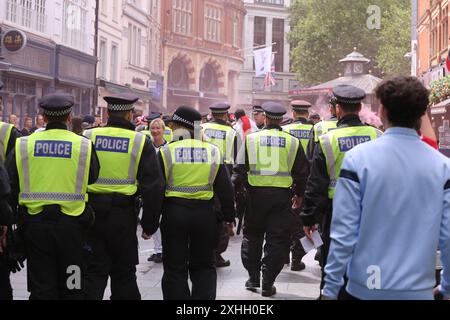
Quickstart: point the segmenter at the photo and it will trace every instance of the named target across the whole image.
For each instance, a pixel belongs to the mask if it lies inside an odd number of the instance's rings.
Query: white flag
[[[257,50],[254,51],[255,67],[255,76],[257,77],[263,75],[265,75],[271,71],[272,59],[272,46],[270,46],[263,49]]]

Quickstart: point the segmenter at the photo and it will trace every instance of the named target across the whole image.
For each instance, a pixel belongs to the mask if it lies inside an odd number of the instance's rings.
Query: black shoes
[[[319,262],[319,264],[322,268],[322,259],[321,248],[317,249],[317,251],[315,255],[314,260]]]
[[[291,271],[301,271],[305,269],[306,267],[306,265],[301,261],[293,260],[291,266]]]
[[[161,263],[163,262],[162,257],[162,253],[156,253],[158,254],[154,254],[147,259],[147,261],[151,262],[153,261],[155,263]]]
[[[217,255],[216,258],[215,264],[216,268],[230,267],[231,263],[229,260],[225,260],[221,255]]]
[[[276,288],[277,287],[273,286],[273,283],[263,283],[262,287],[262,291],[261,295],[264,297],[270,297],[276,294]]]
[[[256,276],[250,276],[250,278],[246,281],[245,285],[246,289],[252,291],[256,291],[257,288],[260,288],[260,278]]]

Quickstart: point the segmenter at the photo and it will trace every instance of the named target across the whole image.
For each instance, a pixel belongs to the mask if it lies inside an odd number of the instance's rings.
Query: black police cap
[[[295,100],[291,102],[292,109],[295,111],[301,112],[303,111],[307,111],[313,106],[308,101],[300,100]]]
[[[156,119],[161,118],[162,114],[158,112],[152,112],[151,114],[146,117],[146,119],[149,123],[150,122]]]
[[[359,104],[365,99],[366,95],[366,93],[361,89],[351,85],[339,85],[333,88],[333,95],[332,99],[336,103],[355,104]]]
[[[95,123],[95,117],[91,115],[86,115],[83,117],[83,121],[84,123],[93,124]]]
[[[44,115],[54,117],[64,116],[70,113],[74,104],[74,96],[64,93],[53,93],[47,95],[43,97],[39,100],[38,106],[44,110]]]
[[[253,113],[263,113],[264,111],[262,107],[263,106],[256,105],[254,106],[253,107]]]
[[[129,93],[126,94],[116,95],[104,97],[104,99],[108,104],[108,110],[110,111],[117,112],[130,111],[134,109],[134,105],[139,99],[136,95]]]
[[[202,118],[200,112],[193,108],[188,106],[180,106],[175,112],[172,117],[171,121],[175,123],[181,124],[183,126],[189,128],[194,129],[195,125],[195,122],[200,122]]]
[[[222,103],[216,103],[210,106],[209,109],[210,109],[212,113],[217,114],[224,114],[228,112],[231,107],[228,103],[224,102],[220,102]]]
[[[274,102],[267,102],[262,105],[262,109],[263,109],[267,118],[275,120],[282,120],[284,115],[286,114],[286,110],[281,104]]]

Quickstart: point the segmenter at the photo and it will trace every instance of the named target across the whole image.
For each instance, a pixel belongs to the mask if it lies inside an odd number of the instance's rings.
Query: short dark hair
[[[242,109],[238,109],[235,112],[235,116],[237,121],[238,120],[246,115],[245,111]]]
[[[381,102],[387,111],[388,120],[393,126],[412,128],[416,128],[422,116],[426,113],[429,102],[429,91],[416,77],[410,77],[401,76],[388,79],[379,84],[375,91],[377,97]]]
[[[128,115],[130,111],[114,111],[108,110],[108,113],[110,117],[119,118],[125,119],[127,115]]]
[[[337,102],[338,105],[347,113],[358,113],[360,110],[362,106],[362,104],[360,103],[347,103]]]
[[[70,112],[69,114],[68,114],[61,116],[52,116],[44,115],[47,117],[48,123],[63,123],[67,122],[68,119],[71,114]]]

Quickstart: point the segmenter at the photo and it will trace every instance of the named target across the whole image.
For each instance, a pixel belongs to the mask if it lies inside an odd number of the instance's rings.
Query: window
[[[110,80],[114,82],[117,82],[117,78],[118,60],[118,48],[117,44],[113,43],[111,47],[111,52],[110,71]]]
[[[140,60],[141,56],[140,54],[141,52],[141,29],[131,24],[129,24],[128,33],[129,33],[128,40],[128,53],[129,63],[136,66],[140,66],[141,62]]]
[[[265,45],[266,43],[266,18],[264,17],[255,17],[254,22],[254,46],[258,46]]]
[[[240,27],[238,14],[236,14],[233,23],[233,46],[240,48],[242,45],[242,28]]]
[[[118,19],[118,0],[113,0],[112,3],[113,19],[113,21],[117,21]]]
[[[202,70],[201,69],[200,78],[200,91],[202,92],[217,93],[218,91],[218,83],[216,70],[214,68],[211,64],[206,64]]]
[[[154,30],[150,29],[149,34],[149,42],[150,50],[147,50],[147,65],[152,71],[154,70],[153,63],[153,56],[154,50],[151,49],[155,48],[153,42],[153,31]]]
[[[206,5],[205,8],[205,27],[204,25],[205,33],[205,39],[211,41],[220,42],[221,38],[221,31],[222,11],[220,8]]]
[[[87,6],[87,0],[64,0],[63,17],[63,43],[69,46],[80,50],[84,50],[86,46],[88,38],[86,35],[85,28],[87,24],[86,20],[87,12],[86,8]]]
[[[191,35],[192,15],[192,0],[172,0],[173,5],[172,16],[172,31],[176,33],[187,35]]]
[[[106,40],[102,40],[100,41],[99,54],[99,64],[100,62],[99,69],[99,74],[101,78],[106,79],[106,70],[107,62],[106,44]]]
[[[277,43],[273,46],[273,50],[275,53],[275,71],[278,72],[283,72],[284,60],[284,25],[285,21],[282,19],[273,19],[273,42]]]
[[[176,59],[171,63],[169,67],[168,78],[168,87],[174,89],[182,89],[187,90],[189,89],[188,74],[185,65],[182,60]]]
[[[153,0],[148,0],[148,12],[151,17],[153,14]]]
[[[448,31],[448,7],[445,7],[442,12],[441,23],[442,36],[441,37],[441,48],[442,50],[446,50],[448,47],[449,38]]]
[[[269,4],[276,5],[284,5],[284,0],[257,0],[254,2],[259,3]]]
[[[107,0],[101,0],[101,13],[106,16],[107,14]]]
[[[435,56],[437,52],[438,40],[437,19],[437,18],[436,18],[432,20],[431,25],[431,56],[433,57]]]
[[[7,0],[6,15],[6,19],[12,22],[33,30],[44,33],[46,30],[46,0]]]

